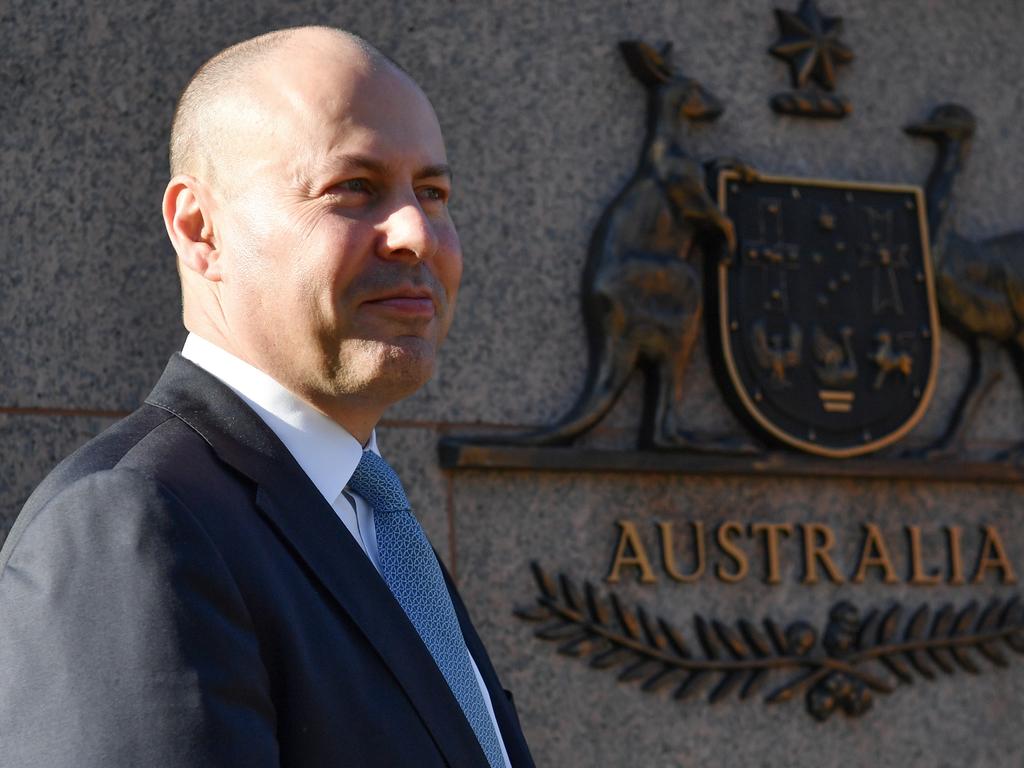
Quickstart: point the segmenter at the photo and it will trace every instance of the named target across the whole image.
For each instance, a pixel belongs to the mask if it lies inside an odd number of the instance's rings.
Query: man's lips
[[[428,291],[424,290],[409,289],[396,291],[364,301],[366,306],[383,310],[410,317],[434,317],[435,311],[433,295]]]

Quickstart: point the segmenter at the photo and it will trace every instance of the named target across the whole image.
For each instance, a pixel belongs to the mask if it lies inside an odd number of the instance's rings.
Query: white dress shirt
[[[247,403],[277,436],[344,524],[379,574],[380,570],[372,508],[363,498],[345,488],[361,459],[364,447],[344,428],[285,388],[270,376],[194,333],[189,333],[181,355],[223,382]],[[470,661],[500,743],[506,768],[511,768],[489,694],[475,661],[470,653]],[[365,448],[380,455],[374,430]]]

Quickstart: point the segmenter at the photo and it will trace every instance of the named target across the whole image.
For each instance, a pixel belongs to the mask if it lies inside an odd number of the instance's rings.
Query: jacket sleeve
[[[279,765],[274,713],[266,671],[247,608],[222,557],[201,525],[173,493],[154,480],[117,468],[82,478],[18,521],[0,557],[0,764],[7,766],[46,766],[50,768],[106,768],[131,765],[173,768],[236,766],[259,768]]]

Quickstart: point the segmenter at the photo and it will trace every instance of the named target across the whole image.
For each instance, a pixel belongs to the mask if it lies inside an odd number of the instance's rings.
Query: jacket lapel
[[[357,625],[388,666],[420,716],[447,762],[454,766],[487,766],[487,761],[472,730],[433,659],[381,577],[334,512],[270,428],[222,382],[175,353],[146,403],[174,413],[203,437],[222,460],[257,484],[256,503],[261,513],[288,543]]]

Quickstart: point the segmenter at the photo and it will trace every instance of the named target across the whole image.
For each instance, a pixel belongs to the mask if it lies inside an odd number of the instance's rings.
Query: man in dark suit
[[[417,390],[433,372],[436,351],[449,326],[461,272],[461,248],[447,208],[451,185],[441,133],[430,103],[411,78],[361,39],[331,28],[306,28],[272,33],[227,49],[202,67],[181,97],[172,132],[171,173],[162,209],[181,275],[187,340],[141,408],[64,461],[31,496],[0,552],[0,765],[56,767],[452,766],[477,768],[533,765],[516,716],[456,592],[409,511],[399,481],[377,452],[374,427],[386,407]]]

